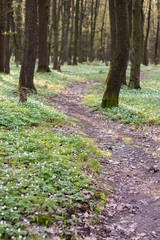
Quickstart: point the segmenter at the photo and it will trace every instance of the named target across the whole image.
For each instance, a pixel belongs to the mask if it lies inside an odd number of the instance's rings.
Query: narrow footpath
[[[97,113],[92,109],[83,105],[81,102],[87,90],[87,86],[94,83],[94,81],[90,81],[86,82],[76,82],[72,85],[64,92],[50,99],[56,108],[60,110],[70,117],[76,119],[81,122],[77,127],[81,128],[81,131],[94,140],[96,144],[103,151],[108,151],[112,153],[112,158],[101,158],[101,164],[105,171],[103,183],[105,185],[112,185],[115,189],[112,201],[109,202],[101,213],[101,217],[98,223],[90,231],[90,235],[83,239],[88,240],[146,240],[160,240],[160,126],[144,126],[144,128],[121,124],[121,123],[111,121],[105,116]]]

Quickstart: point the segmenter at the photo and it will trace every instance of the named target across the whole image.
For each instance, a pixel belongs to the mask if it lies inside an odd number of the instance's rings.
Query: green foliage
[[[124,123],[135,124],[143,124],[149,122],[153,122],[160,124],[160,110],[159,106],[160,100],[160,86],[159,77],[160,71],[158,68],[149,66],[151,67],[145,68],[147,67],[142,67],[141,71],[145,70],[145,75],[142,80],[141,84],[142,90],[134,90],[128,89],[125,85],[121,89],[119,100],[119,107],[108,109],[101,109],[100,106],[102,99],[103,92],[105,88],[105,85],[100,83],[95,84],[89,88],[89,92],[84,98],[84,104],[96,108],[100,112],[106,115],[113,120],[118,120]],[[128,68],[127,73],[128,77],[129,70]]]
[[[40,85],[44,82],[37,78],[45,78],[45,81],[52,86],[52,73],[44,74],[36,74],[40,95],[29,95],[27,103],[19,103],[16,87],[18,84],[18,72],[14,70],[10,75],[1,74],[0,79],[0,93],[1,97],[0,104],[0,173],[1,176],[0,181],[0,239],[41,239],[46,236],[50,236],[46,229],[51,225],[55,224],[64,230],[66,225],[69,226],[77,221],[77,213],[81,211],[81,206],[86,198],[85,191],[92,196],[95,192],[94,181],[91,176],[88,176],[85,172],[91,174],[94,168],[96,172],[99,167],[98,158],[98,154],[94,145],[84,140],[82,137],[74,136],[68,133],[64,133],[59,126],[65,125],[67,121],[67,117],[57,111],[44,99],[44,95],[49,96],[56,93],[53,89],[44,88]],[[59,79],[59,84],[57,88],[58,93],[62,88],[70,83],[70,79],[63,76],[64,81],[61,82],[62,74]],[[71,219],[68,215],[69,210],[75,215],[75,219]],[[40,230],[36,227],[40,225]]]

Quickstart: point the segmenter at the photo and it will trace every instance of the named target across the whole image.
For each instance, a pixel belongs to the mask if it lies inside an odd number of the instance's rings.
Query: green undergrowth
[[[146,67],[142,66],[141,71],[144,72],[141,83],[141,90],[134,90],[128,89],[125,85],[121,89],[119,100],[119,107],[108,109],[103,109],[100,107],[105,86],[104,82],[97,83],[89,87],[87,95],[84,98],[83,103],[96,109],[100,112],[106,115],[113,120],[118,120],[124,123],[135,124],[155,123],[160,124],[160,110],[159,106],[160,100],[160,83],[159,78],[160,72],[159,67],[152,66]],[[129,73],[130,67],[127,70],[127,77],[129,77]]]
[[[52,128],[46,127],[32,127],[34,128],[18,131],[11,131],[7,130],[0,133],[0,143],[1,147],[0,154],[0,173],[1,177],[0,186],[0,214],[1,218],[0,227],[0,231],[1,239],[20,239],[21,237],[24,239],[38,239],[42,236],[49,236],[44,227],[40,233],[35,227],[37,225],[48,227],[57,223],[63,229],[67,228],[70,224],[75,224],[73,220],[67,215],[71,212],[75,215],[81,211],[81,206],[85,200],[85,190],[88,195],[96,191],[93,179],[84,172],[87,167],[90,174],[94,170],[98,170],[99,166],[98,159],[98,154],[96,157],[96,150],[87,143],[82,138],[73,136],[69,134],[64,135],[60,132],[55,132]]]
[[[60,91],[72,82],[72,77],[76,79],[76,75],[71,76],[71,81],[67,71],[64,66],[64,73],[53,72],[46,74],[35,73],[35,81],[38,94],[29,94],[27,103],[19,103],[19,95],[17,89],[19,72],[16,68],[12,68],[10,75],[0,74],[0,177],[0,239],[52,239],[54,232],[61,236],[65,236],[65,232],[69,231],[72,226],[76,226],[78,221],[84,213],[83,204],[87,202],[90,210],[96,209],[94,207],[97,189],[93,175],[99,172],[100,168],[99,159],[100,154],[97,151],[93,143],[84,139],[85,137],[75,136],[64,129],[71,129],[71,124],[66,116],[53,108],[43,97],[53,95]],[[98,201],[102,201],[100,197]],[[64,77],[65,73],[68,76]]]

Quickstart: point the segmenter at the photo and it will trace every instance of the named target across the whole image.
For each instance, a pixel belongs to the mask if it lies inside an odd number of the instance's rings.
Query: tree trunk
[[[141,22],[141,9],[142,1],[140,0],[133,0],[132,3],[133,7],[132,14],[132,31],[131,50],[131,69],[130,76],[129,87],[133,89],[137,89],[140,88],[140,70],[142,51],[142,41]]]
[[[102,102],[101,106],[104,108],[118,107],[118,100],[120,89],[122,82],[122,80],[126,71],[128,61],[129,51],[129,30],[128,9],[128,1],[126,0],[117,0],[115,1],[116,5],[115,7],[116,11],[116,15],[117,33],[116,49],[115,53],[111,62],[110,69],[108,75],[107,86],[103,96]]]
[[[50,72],[50,70],[48,64],[48,45],[47,41],[48,33],[48,28],[49,14],[49,10],[50,0],[45,0],[47,1],[42,0],[38,0],[38,6],[39,12],[38,10],[39,16],[39,44],[38,42],[39,50],[39,56],[38,67],[37,72]]]
[[[160,5],[159,7],[160,1],[158,0],[157,1],[157,28],[156,33],[155,46],[154,59],[154,63],[156,66],[159,62],[158,50],[159,46],[159,32],[160,28],[159,30],[160,20]]]
[[[84,9],[84,5],[83,7],[84,1],[85,0],[81,0],[81,4],[80,19],[79,34],[79,49],[78,58],[78,62],[82,63],[82,56],[83,58],[82,53],[82,26],[83,22],[84,12],[83,13]]]
[[[3,35],[4,31],[4,4],[2,0],[0,3],[0,72],[4,72],[4,33]]]
[[[115,1],[109,1],[109,9],[110,25],[111,41],[111,60],[113,56],[115,51],[116,41],[116,20],[115,5]]]
[[[107,0],[105,0],[104,12],[103,13],[102,19],[101,32],[101,36],[100,40],[101,46],[101,58],[100,61],[101,59],[104,63],[105,59],[105,40],[103,39],[105,39],[104,35],[104,31],[105,17],[107,5]]]
[[[73,65],[77,65],[77,61],[78,49],[78,31],[79,33],[78,29],[79,17],[79,0],[76,0],[76,8],[75,23],[75,28],[74,43],[74,52],[73,61]]]
[[[69,56],[72,61],[72,43],[73,35],[74,21],[74,0],[72,0],[72,10],[71,23],[70,32],[69,47]]]
[[[5,67],[5,73],[8,74],[10,73],[10,51],[9,47],[10,37],[10,26],[11,12],[11,8],[12,0],[8,0],[6,3],[6,22],[5,33],[6,31],[5,40],[5,64],[4,69]]]
[[[64,48],[65,52],[66,60],[69,66],[70,64],[71,66],[71,61],[69,56],[68,43],[68,32],[69,28],[70,14],[71,1],[69,0],[68,2],[64,2],[64,14],[63,11],[63,6],[62,9],[62,15],[64,15],[64,17],[62,17],[62,23],[64,30]]]
[[[95,8],[94,5],[94,0],[92,0],[91,7],[91,26],[90,41],[90,51],[89,60],[91,63],[94,59],[93,53],[94,49],[94,40],[95,36],[96,24],[97,17],[99,8],[99,0],[96,0],[95,4]]]
[[[31,90],[35,90],[36,91],[33,81],[35,65],[36,60],[37,44],[37,0],[31,0],[33,1],[27,0],[26,0],[25,9],[25,37],[24,42],[23,57],[20,75],[19,82],[19,89],[21,89],[21,87],[25,87]]]
[[[146,32],[146,36],[144,42],[143,55],[143,59],[142,63],[147,66],[148,66],[148,61],[149,63],[148,58],[148,48],[147,50],[148,45],[148,41],[150,29],[150,25],[151,13],[151,0],[149,0],[149,5],[148,16],[147,27]]]
[[[59,37],[58,32],[59,16],[60,12],[60,1],[62,0],[59,0],[58,4],[58,8],[57,5],[57,0],[53,0],[53,23],[54,39],[54,47],[53,62],[53,69],[58,70],[58,35]]]

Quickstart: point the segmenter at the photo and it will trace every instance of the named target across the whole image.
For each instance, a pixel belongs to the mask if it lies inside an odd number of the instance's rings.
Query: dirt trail
[[[67,115],[79,120],[81,123],[81,131],[87,134],[90,138],[94,138],[96,143],[101,150],[112,152],[112,158],[102,158],[101,163],[106,171],[110,171],[112,173],[105,173],[103,184],[106,185],[112,184],[116,191],[111,201],[103,210],[99,223],[95,225],[91,232],[90,236],[84,239],[95,239],[99,240],[103,239],[114,240],[152,240],[156,239],[160,240],[160,162],[157,158],[157,153],[160,152],[160,127],[152,126],[146,126],[145,129],[137,128],[108,120],[106,117],[97,113],[91,109],[81,104],[81,101],[87,90],[87,85],[95,83],[92,81],[87,82],[76,82],[64,92],[56,96],[51,99],[56,107],[63,111]]]

